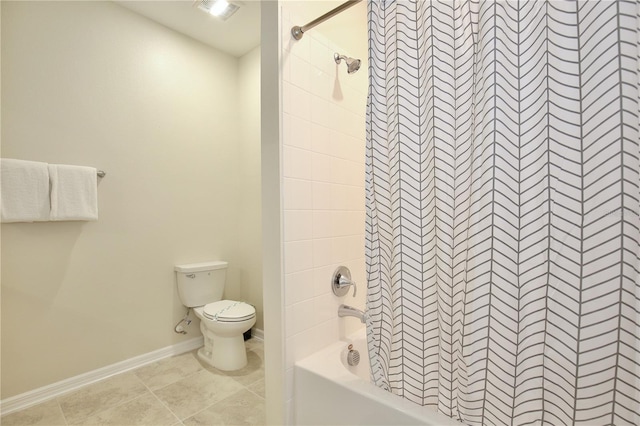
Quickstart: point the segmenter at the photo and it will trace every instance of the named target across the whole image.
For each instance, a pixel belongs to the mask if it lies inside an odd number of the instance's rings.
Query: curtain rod
[[[310,29],[343,11],[350,7],[351,7],[360,2],[362,0],[348,0],[348,1],[319,17],[303,26],[296,26],[292,27],[291,32],[294,39],[299,40],[303,37],[304,33],[305,32]]]

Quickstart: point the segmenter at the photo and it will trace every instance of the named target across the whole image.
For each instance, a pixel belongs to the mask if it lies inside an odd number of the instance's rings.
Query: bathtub
[[[419,406],[395,395],[378,388],[370,383],[365,333],[364,327],[360,332],[328,347],[296,363],[294,369],[294,405],[296,425],[460,425],[462,424],[433,410],[433,408]],[[351,342],[360,353],[360,364],[353,368],[347,364],[347,347]]]

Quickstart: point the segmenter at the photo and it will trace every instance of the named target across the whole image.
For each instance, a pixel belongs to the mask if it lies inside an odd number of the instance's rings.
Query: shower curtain
[[[369,1],[370,87],[367,117],[367,330],[373,380],[379,386],[419,404],[428,405],[467,424],[640,424],[639,129],[639,4],[635,1],[496,1],[491,0],[373,1]]]

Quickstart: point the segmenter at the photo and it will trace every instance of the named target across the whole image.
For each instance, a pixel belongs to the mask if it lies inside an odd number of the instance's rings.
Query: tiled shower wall
[[[346,52],[319,31],[310,31],[299,41],[292,40],[289,31],[294,22],[301,21],[291,17],[283,5],[282,14],[283,137],[284,272],[287,395],[286,400],[288,420],[292,425],[293,367],[295,362],[362,327],[356,318],[337,318],[338,306],[342,303],[364,308],[365,293],[364,240],[365,205],[364,179],[365,117],[367,82],[366,52]],[[358,285],[358,294],[354,300],[352,291],[342,299],[334,296],[330,288],[331,275],[338,265],[347,265]],[[336,65],[333,58],[335,52],[359,57],[363,62],[358,73],[348,75],[344,64]]]

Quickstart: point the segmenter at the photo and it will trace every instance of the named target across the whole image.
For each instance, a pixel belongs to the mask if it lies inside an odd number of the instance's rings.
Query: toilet
[[[229,300],[222,300],[225,283],[227,267],[227,262],[221,261],[213,261],[202,263],[176,265],[177,283],[179,297],[184,305],[192,309],[201,321],[200,327],[204,338],[204,346],[198,350],[198,357],[217,369],[227,371],[238,370],[247,365],[247,358],[243,335],[247,331],[256,323],[255,307],[244,302]]]

